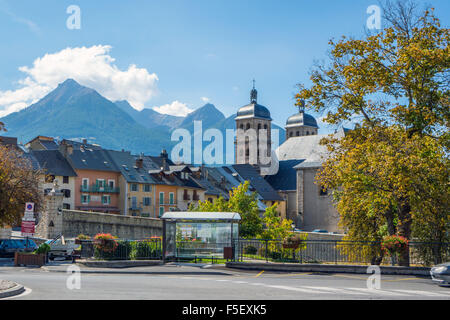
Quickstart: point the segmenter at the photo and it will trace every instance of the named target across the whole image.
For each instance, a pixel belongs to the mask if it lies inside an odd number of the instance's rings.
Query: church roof
[[[300,112],[289,117],[286,122],[286,127],[308,126],[318,128],[317,122],[316,121],[314,117],[301,111],[302,112]]]
[[[288,160],[306,160],[300,165],[305,166],[309,163],[322,163],[329,153],[326,146],[320,145],[320,141],[322,138],[331,137],[327,133],[322,135],[315,135],[292,137],[288,139],[282,144],[277,148],[276,153],[279,161]],[[343,137],[344,133],[344,130],[340,130],[336,133],[330,135],[338,138]]]
[[[266,107],[261,105],[257,103],[257,91],[254,86],[254,79],[253,82],[253,88],[250,93],[250,104],[244,106],[239,109],[236,116],[235,120],[250,118],[259,118],[263,119],[272,120],[270,116],[270,112],[269,111]]]
[[[242,107],[238,110],[237,115],[235,119],[254,118],[259,118],[271,120],[270,114],[269,110],[265,107],[256,103],[251,103],[247,105]]]

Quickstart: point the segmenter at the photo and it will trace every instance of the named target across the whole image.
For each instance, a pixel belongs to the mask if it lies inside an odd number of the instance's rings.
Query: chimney
[[[162,158],[168,159],[168,154],[166,150],[164,149],[163,149],[160,155],[161,159]]]
[[[170,169],[169,166],[167,162],[167,158],[165,157],[163,157],[162,160],[162,170],[167,171]]]
[[[82,142],[84,145],[87,145],[87,139],[83,139]]]
[[[142,169],[143,167],[143,158],[141,157],[137,159],[136,160],[136,166],[138,169]]]

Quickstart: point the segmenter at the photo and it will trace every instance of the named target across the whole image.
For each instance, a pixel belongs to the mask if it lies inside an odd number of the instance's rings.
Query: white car
[[[72,258],[73,251],[74,252],[79,246],[77,243],[76,245],[74,240],[65,240],[63,235],[54,239],[46,241],[46,243],[50,245],[50,250],[48,253],[49,260],[52,260],[57,257],[62,257],[66,259],[68,259]]]

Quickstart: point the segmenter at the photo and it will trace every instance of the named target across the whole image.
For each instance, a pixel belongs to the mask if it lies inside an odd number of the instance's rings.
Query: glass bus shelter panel
[[[165,224],[165,229],[166,227],[165,234],[165,240],[164,238],[165,244],[165,256],[166,258],[171,257],[175,257],[176,249],[176,237],[175,239],[176,231],[176,223],[167,221]]]

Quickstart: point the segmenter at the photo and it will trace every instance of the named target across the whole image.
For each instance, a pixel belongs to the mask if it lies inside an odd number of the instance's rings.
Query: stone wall
[[[69,210],[62,210],[62,234],[67,238],[73,238],[80,234],[94,236],[98,233],[109,233],[119,238],[126,239],[139,239],[148,238],[154,236],[162,236],[162,221],[159,219],[128,216],[100,213]]]

